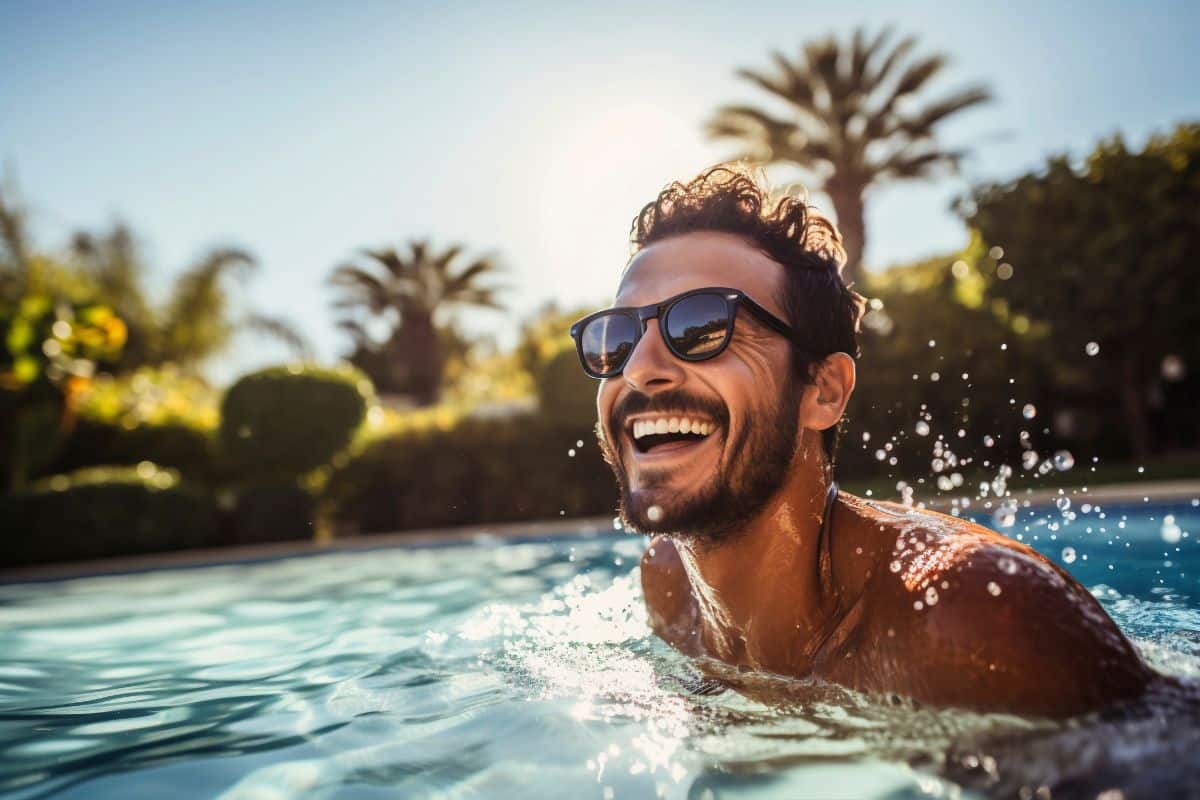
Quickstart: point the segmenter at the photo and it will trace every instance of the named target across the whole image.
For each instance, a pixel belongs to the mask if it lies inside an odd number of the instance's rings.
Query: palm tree
[[[81,273],[86,276],[96,299],[113,309],[128,327],[129,335],[119,368],[126,369],[172,362],[186,369],[194,368],[228,346],[233,336],[242,329],[268,335],[282,342],[299,357],[308,357],[310,350],[304,338],[285,320],[251,311],[240,316],[234,315],[226,285],[230,277],[244,277],[258,266],[253,256],[243,250],[229,247],[214,248],[182,272],[173,283],[167,302],[157,309],[148,301],[144,287],[146,271],[134,237],[127,226],[118,223],[106,234],[77,233],[72,240],[72,250]]]
[[[929,177],[940,168],[956,169],[966,151],[941,149],[934,138],[934,128],[947,117],[991,99],[991,93],[980,85],[961,90],[936,101],[918,105],[918,94],[948,63],[941,53],[910,59],[917,38],[909,36],[892,45],[890,28],[870,39],[860,27],[846,43],[831,36],[806,44],[795,62],[778,52],[773,53],[774,70],[764,71],[741,69],[736,73],[785,103],[788,113],[780,117],[751,105],[731,105],[720,108],[706,126],[709,137],[740,139],[744,149],[739,158],[765,163],[788,163],[801,167],[812,186],[830,195],[848,257],[842,276],[848,285],[859,277],[865,241],[864,200],[868,188],[883,181]]]
[[[500,287],[480,285],[480,279],[501,269],[492,256],[481,256],[461,268],[457,267],[464,248],[456,244],[437,254],[426,240],[409,241],[408,252],[402,255],[395,248],[362,251],[369,261],[365,267],[350,262],[335,268],[329,282],[341,291],[334,307],[351,313],[337,324],[351,335],[355,347],[348,359],[366,372],[382,393],[410,393],[418,403],[429,404],[437,400],[452,331],[437,318],[447,308],[467,306],[502,309],[495,296]],[[380,321],[391,330],[381,343],[369,333],[370,327]]]

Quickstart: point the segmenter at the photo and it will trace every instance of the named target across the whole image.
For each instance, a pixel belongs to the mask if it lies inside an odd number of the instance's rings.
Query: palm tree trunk
[[[864,195],[865,187],[861,183],[851,180],[840,180],[834,176],[825,188],[832,201],[836,215],[838,228],[843,238],[843,244],[847,257],[847,261],[842,271],[843,282],[848,286],[853,286],[861,277],[862,259],[865,246]]]

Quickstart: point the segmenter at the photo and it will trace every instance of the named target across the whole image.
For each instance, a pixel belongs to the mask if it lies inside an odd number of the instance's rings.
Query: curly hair
[[[841,269],[846,259],[841,237],[833,222],[807,203],[805,197],[787,193],[774,195],[762,172],[739,165],[726,164],[713,167],[687,182],[672,182],[638,213],[631,226],[632,255],[657,241],[691,232],[722,232],[741,236],[784,267],[784,279],[779,300],[795,333],[791,345],[793,367],[802,384],[811,383],[813,366],[832,353],[843,352],[857,358],[860,354],[857,337],[865,299],[842,282]],[[841,423],[823,432],[822,441],[826,458],[832,467]]]

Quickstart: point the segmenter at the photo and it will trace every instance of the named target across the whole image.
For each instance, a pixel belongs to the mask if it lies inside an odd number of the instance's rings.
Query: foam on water
[[[250,798],[347,796],[377,790],[390,796],[661,797],[739,796],[870,797],[1033,796],[1043,786],[1056,797],[1093,796],[1116,787],[1133,796],[1168,796],[1188,791],[1200,778],[1193,754],[1200,743],[1200,698],[1191,682],[1200,679],[1200,554],[1195,536],[1168,543],[1159,532],[1167,513],[1180,531],[1200,531],[1200,508],[1107,509],[1106,526],[1123,517],[1122,539],[1084,530],[1099,511],[1014,512],[1016,532],[1076,573],[1158,669],[1182,680],[1128,707],[1066,726],[1006,716],[923,709],[898,699],[872,699],[832,686],[739,673],[709,663],[707,672],[648,633],[636,566],[645,540],[617,535],[519,544],[385,550],[235,566],[0,587],[0,792],[16,798],[160,796]]]

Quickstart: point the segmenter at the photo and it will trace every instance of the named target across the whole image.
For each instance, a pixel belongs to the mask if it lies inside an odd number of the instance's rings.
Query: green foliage
[[[590,429],[596,421],[596,405],[597,381],[590,378],[583,372],[577,355],[573,347],[559,352],[538,368],[535,378],[540,414],[548,421],[581,429]]]
[[[1047,342],[1060,366],[1077,371],[1086,367],[1095,401],[1121,408],[1131,450],[1141,456],[1155,449],[1151,415],[1152,397],[1165,395],[1163,361],[1171,356],[1194,368],[1200,361],[1200,287],[1190,273],[1200,257],[1200,124],[1187,124],[1168,135],[1152,137],[1141,152],[1130,151],[1119,137],[1100,144],[1080,166],[1065,157],[1051,158],[1043,170],[1006,183],[979,187],[961,209],[968,223],[979,230],[993,257],[977,264],[988,294],[1053,331]],[[1179,412],[1178,423],[1187,428],[1195,402]],[[1089,341],[1100,346],[1094,359],[1084,354]],[[1179,444],[1175,425],[1170,425],[1172,444]]]
[[[7,567],[48,562],[118,556],[222,544],[216,507],[212,498],[179,485],[177,474],[146,463],[134,468],[97,468],[66,475],[57,475],[0,498],[0,518],[5,519],[5,533],[0,538],[0,564]]]
[[[88,383],[99,361],[116,359],[125,340],[125,324],[108,309],[94,304],[77,305],[64,301],[54,302],[46,296],[28,295],[11,304],[0,303],[0,477],[0,488],[20,483],[46,465],[54,456],[65,431],[70,427],[78,395]]]
[[[409,394],[421,405],[431,404],[438,398],[447,361],[459,340],[441,316],[456,307],[502,308],[496,298],[497,287],[480,285],[480,281],[501,269],[493,257],[481,257],[462,267],[457,267],[464,249],[456,244],[437,254],[426,241],[412,241],[403,255],[392,249],[363,251],[369,259],[365,267],[351,263],[336,267],[329,282],[340,291],[334,307],[347,312],[338,325],[353,337],[354,349],[347,359],[369,375],[381,393]],[[378,341],[367,332],[372,323],[390,328],[383,341]]]
[[[325,368],[298,364],[265,369],[242,377],[227,392],[222,402],[219,440],[223,462],[231,475],[242,481],[254,483],[286,482],[325,464],[349,445],[360,426],[373,399],[372,385],[361,373],[350,368]]]
[[[96,465],[134,465],[146,461],[178,470],[191,481],[209,483],[217,478],[217,470],[214,460],[215,443],[213,429],[182,422],[144,423],[127,427],[120,423],[83,416],[78,419],[51,465],[52,472],[66,472]]]
[[[738,139],[743,149],[738,157],[759,162],[792,164],[802,169],[812,188],[827,192],[833,202],[849,259],[843,274],[849,284],[859,279],[859,265],[865,242],[863,211],[865,190],[877,183],[930,176],[940,168],[955,168],[965,152],[942,149],[937,145],[934,133],[944,120],[991,98],[984,87],[971,87],[919,106],[923,92],[948,63],[944,55],[910,56],[917,40],[912,36],[893,43],[889,29],[869,38],[861,27],[845,42],[831,36],[805,44],[798,58],[790,59],[780,52],[773,53],[774,69],[764,71],[741,69],[737,74],[768,94],[784,113],[780,116],[752,105],[725,106],[719,109],[707,126],[710,137]]]
[[[537,416],[490,420],[467,419],[447,428],[435,426],[409,429],[375,439],[330,478],[323,501],[327,513],[338,530],[367,533],[467,524],[526,520],[609,513],[616,507],[616,490],[612,474],[603,462],[588,426],[551,424]]]
[[[232,522],[233,540],[235,544],[243,544],[311,539],[315,535],[314,524],[316,501],[311,492],[292,484],[279,486],[250,486],[238,492]]]

